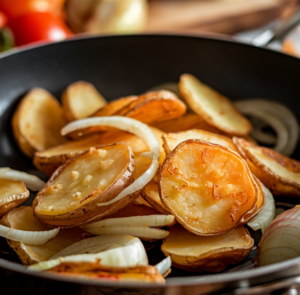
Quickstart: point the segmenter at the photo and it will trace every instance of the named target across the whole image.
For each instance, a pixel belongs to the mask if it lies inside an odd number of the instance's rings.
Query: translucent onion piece
[[[138,226],[109,226],[104,227],[91,229],[87,229],[86,231],[93,235],[112,235],[110,234],[116,235],[120,234],[119,235],[123,234],[130,235],[140,238],[148,240],[157,240],[166,238],[169,234],[169,232],[160,229],[156,229],[148,227]]]
[[[262,229],[261,230],[263,234],[267,228],[271,223],[273,220],[275,216],[275,202],[273,196],[269,190],[260,182],[262,188],[265,195],[265,204],[261,211],[249,222],[246,224],[254,230]]]
[[[45,185],[45,182],[38,178],[37,176],[16,170],[14,170],[8,167],[2,167],[4,168],[0,168],[0,178],[4,179],[8,179],[18,181],[23,181],[25,184],[30,190],[37,191],[41,190]]]
[[[140,226],[155,227],[166,226],[174,224],[176,218],[172,215],[150,215],[148,216],[137,216],[129,217],[117,218],[113,218],[102,220],[82,226],[83,230],[90,230],[104,227],[109,226]]]
[[[116,267],[130,267],[140,265],[148,265],[148,259],[143,245],[139,239],[125,235],[105,236],[90,238],[76,243],[56,254],[54,259],[38,263],[27,268],[34,270],[46,270],[56,266],[64,262],[96,262],[100,260],[102,265]],[[94,254],[77,254],[80,253],[89,253],[97,251],[100,253]]]
[[[294,151],[298,141],[299,131],[299,126],[297,120],[295,116],[288,108],[283,105],[276,102],[269,101],[262,99],[251,99],[235,102],[235,106],[241,113],[250,115],[258,117],[268,123],[273,127],[276,132],[278,137],[277,144],[275,150],[289,157]],[[284,127],[288,134],[288,139],[283,147],[283,140],[280,138],[284,137],[283,133],[283,128],[278,129],[274,124],[278,125],[279,120]],[[272,122],[269,119],[269,118],[273,117]],[[277,123],[274,123],[276,119],[277,119]]]
[[[155,266],[159,272],[159,273],[163,275],[164,274],[169,270],[172,264],[171,257],[169,256],[163,260],[159,263],[155,265]]]
[[[46,243],[57,235],[59,231],[59,227],[52,230],[46,231],[27,231],[19,230],[0,225],[0,236],[8,239],[13,241],[22,242],[27,244],[36,245],[42,245]]]

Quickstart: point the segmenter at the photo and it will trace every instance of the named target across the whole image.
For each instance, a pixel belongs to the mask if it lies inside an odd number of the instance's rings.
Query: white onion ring
[[[60,229],[58,228],[53,229],[48,231],[27,231],[19,230],[0,225],[0,236],[13,241],[22,242],[27,244],[36,245],[42,245],[46,243],[57,235]]]
[[[160,274],[162,275],[166,273],[170,268],[172,264],[171,258],[169,255],[168,257],[164,259],[159,263],[155,265],[155,266]]]

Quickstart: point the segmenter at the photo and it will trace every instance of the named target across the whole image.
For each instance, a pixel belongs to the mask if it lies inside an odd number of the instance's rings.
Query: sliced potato
[[[55,238],[43,245],[31,245],[6,239],[11,248],[14,249],[17,254],[25,265],[29,265],[48,260],[54,255],[60,251],[81,239],[84,232],[79,227],[68,230],[61,230]],[[1,219],[1,223],[5,226],[20,230],[29,231],[44,231],[49,230],[38,219],[34,217],[32,207],[23,206],[13,210],[8,213]]]
[[[158,188],[158,184],[154,181],[153,180],[147,184],[142,191],[142,195],[145,200],[154,208],[159,212],[162,214],[170,214],[170,212],[166,206],[162,203],[160,198]]]
[[[239,225],[245,215],[252,211],[256,205],[259,192],[250,170],[245,161],[236,153],[225,147],[196,139],[185,141],[179,144],[167,157],[161,169],[159,185],[159,191],[162,202],[168,209],[185,228],[191,232],[205,236],[222,234]]]
[[[65,138],[60,135],[60,130],[66,123],[63,116],[63,112],[61,107],[57,100],[48,92],[41,88],[34,88],[21,100],[13,116],[12,125],[14,136],[21,150],[29,157],[33,157],[35,151],[40,151],[66,142]]]
[[[6,213],[12,209],[18,206],[28,199],[30,193],[29,192],[26,187],[24,183],[20,181],[16,181],[7,179],[0,179],[0,216],[4,215]]]
[[[143,195],[138,195],[140,196],[131,203],[137,205],[142,205],[150,208],[154,208],[150,205],[151,204],[147,202],[142,196]]]
[[[224,146],[228,148],[233,151],[237,152],[237,150],[231,139],[227,137],[209,132],[207,131],[196,129],[192,129],[194,130],[190,130],[176,133],[169,133],[162,136],[163,142],[163,146],[166,153],[167,154],[168,154],[180,143],[186,140],[191,139],[198,139],[216,144]]]
[[[157,215],[158,213],[155,209],[145,205],[139,205],[135,204],[132,202],[125,207],[119,211],[111,215],[107,216],[104,218],[102,219],[118,218],[127,217],[138,216],[153,215]]]
[[[244,259],[250,252],[254,244],[254,241],[247,230],[242,225],[224,234],[212,237],[206,237],[193,234],[186,230],[178,224],[171,228],[169,236],[165,239],[161,248],[166,256],[171,256],[172,264],[174,266],[189,271],[197,272],[201,271],[218,272],[223,270],[230,264],[234,264]]]
[[[97,203],[105,202],[114,198],[133,181],[134,163],[134,156],[131,150],[127,145],[121,143],[102,147],[97,149],[93,148],[86,152],[74,157],[58,168],[49,180],[44,189],[39,192],[33,203],[35,214],[43,223],[50,225],[64,227],[73,227],[94,218],[100,219],[107,215],[112,214],[116,212],[124,207],[138,195],[130,195],[117,202],[107,206],[98,206]]]
[[[99,109],[106,105],[106,100],[97,90],[92,84],[83,81],[79,81],[68,86],[68,88],[64,92],[62,96],[62,105],[65,117],[69,122],[76,120],[82,119],[88,117],[94,113]]]
[[[271,149],[255,145],[241,138],[239,138],[234,140],[234,142],[243,156],[246,157],[247,161],[252,172],[274,195],[282,195],[292,197],[300,197],[300,162],[296,161],[278,153]]]
[[[92,116],[92,117],[103,116],[110,116],[114,115],[117,111],[121,109],[125,106],[134,101],[138,99],[138,96],[130,96],[122,98],[121,98],[108,103],[108,104],[96,111]]]
[[[40,152],[36,152],[34,156],[33,162],[36,167],[47,175],[51,175],[57,168],[68,160],[81,153],[88,150],[92,147],[98,147],[118,142],[123,142],[130,146],[135,154],[138,154],[149,150],[147,144],[140,138],[132,134],[126,132],[120,131],[114,132],[107,132],[100,134],[92,134],[83,138],[66,143]]]
[[[85,276],[89,278],[93,278],[99,280],[111,281],[118,282],[139,282],[143,283],[148,282],[163,284],[165,283],[165,279],[163,277],[154,266],[147,265],[149,266],[123,267],[111,267],[103,266],[99,263],[80,262],[76,263],[68,262],[64,262],[59,265],[47,271],[47,272],[75,276],[73,275]]]
[[[192,109],[209,124],[231,135],[239,135],[241,136],[246,135],[250,132],[251,128],[250,122],[235,109],[232,103],[224,96],[201,82],[195,77],[189,74],[183,74],[180,78],[179,88],[180,92]]]

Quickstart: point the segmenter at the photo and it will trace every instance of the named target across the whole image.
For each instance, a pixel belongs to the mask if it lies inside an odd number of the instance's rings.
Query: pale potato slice
[[[205,236],[222,234],[239,225],[245,215],[252,211],[256,205],[259,192],[256,183],[248,166],[244,160],[236,153],[225,147],[196,139],[185,141],[179,144],[167,157],[161,169],[159,188],[160,195],[162,202],[185,228],[191,232]]]
[[[117,202],[107,206],[97,206],[98,203],[105,202],[115,198],[122,190],[132,183],[133,179],[134,165],[134,156],[131,150],[127,145],[121,143],[102,147],[97,149],[93,148],[71,159],[57,169],[46,185],[46,187],[39,192],[33,203],[33,207],[35,211],[35,216],[41,220],[44,224],[63,227],[73,227],[94,218],[100,219],[121,209],[138,196],[136,195],[132,196],[130,195]]]
[[[55,238],[43,245],[32,245],[14,241],[7,239],[7,241],[10,246],[17,254],[21,260],[25,265],[29,265],[48,260],[54,255],[72,244],[81,240],[85,231],[77,227],[72,229],[66,230],[61,230]],[[32,207],[24,206],[13,210],[8,213],[1,219],[1,223],[5,226],[20,230],[29,231],[45,231],[50,229],[46,227],[34,216]]]
[[[114,114],[125,106],[132,102],[137,100],[138,98],[138,96],[127,96],[129,97],[120,98],[109,103],[95,112],[92,116],[92,117],[103,116],[109,116],[116,115]]]
[[[223,270],[230,264],[234,264],[244,259],[249,254],[252,249],[254,242],[249,233],[242,225],[224,234],[212,237],[206,237],[193,234],[188,231],[178,224],[169,229],[170,233],[169,236],[165,239],[161,248],[165,255],[171,257],[173,267],[174,266],[188,271],[197,272],[201,271],[218,272]]]
[[[152,205],[152,207],[162,214],[170,214],[170,212],[166,206],[162,203],[160,198],[158,188],[158,184],[154,181],[153,180],[147,184],[142,191],[142,195],[145,200],[150,204]]]
[[[209,132],[207,131],[196,129],[192,129],[194,130],[190,130],[176,133],[169,133],[162,136],[164,149],[167,155],[180,143],[186,140],[191,139],[198,139],[216,144],[224,146],[228,148],[233,151],[238,152],[235,146],[232,141],[232,140],[227,137]]]
[[[251,125],[249,121],[236,110],[230,100],[216,91],[201,82],[195,77],[189,74],[185,74],[180,77],[179,90],[191,108],[202,118],[209,124],[231,135],[241,135],[239,136],[247,135],[251,129]]]
[[[275,195],[282,195],[292,197],[300,197],[300,162],[296,161],[278,153],[271,149],[255,145],[241,138],[239,138],[234,140],[239,149],[244,157],[246,157],[248,163],[250,162],[249,166],[253,174]]]
[[[41,88],[34,88],[21,100],[13,116],[12,125],[14,136],[21,150],[29,157],[33,157],[35,151],[41,151],[46,149],[66,142],[66,139],[60,135],[60,130],[66,123],[63,116],[63,112],[61,107],[57,100],[47,91]]]
[[[82,81],[78,81],[68,86],[64,92],[62,96],[62,105],[64,113],[65,118],[70,122],[76,120],[82,119],[88,117],[94,113],[99,109],[106,105],[106,100],[97,90],[93,85],[87,82]]]
[[[36,152],[34,156],[33,162],[36,167],[47,175],[51,175],[57,168],[68,160],[81,153],[88,150],[92,147],[98,147],[114,143],[121,142],[125,143],[132,148],[132,151],[136,154],[148,151],[149,149],[146,143],[140,138],[132,134],[126,132],[120,131],[112,132],[107,132],[100,134],[92,134],[80,139],[69,142],[40,152]]]
[[[24,183],[20,181],[16,181],[7,179],[0,179],[0,216],[4,215],[7,212],[23,203],[26,199],[27,200],[30,194],[26,187]]]

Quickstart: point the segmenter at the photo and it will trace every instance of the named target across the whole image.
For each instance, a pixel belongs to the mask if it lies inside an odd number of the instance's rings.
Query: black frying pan
[[[140,36],[99,37],[74,40],[27,49],[0,57],[0,166],[8,166],[12,168],[29,172],[43,177],[33,166],[30,160],[20,152],[13,139],[10,121],[17,103],[22,96],[33,87],[43,87],[59,98],[66,87],[72,82],[83,80],[93,83],[108,100],[128,95],[139,94],[152,87],[167,82],[176,82],[182,73],[191,73],[207,84],[234,100],[251,97],[261,97],[286,104],[300,118],[299,102],[300,98],[300,60],[286,55],[229,41],[195,37],[148,35]],[[170,278],[165,287],[145,285],[105,283],[58,277],[53,275],[39,274],[33,275],[25,271],[24,267],[12,262],[15,258],[8,248],[0,255],[0,267],[0,294],[34,294],[38,292],[48,294],[176,294],[199,294],[230,290],[236,288],[256,285],[300,274],[300,258],[263,268],[242,272],[201,277],[197,276]],[[294,158],[300,160],[300,147],[295,151]],[[6,246],[4,239],[0,239],[0,250]]]

